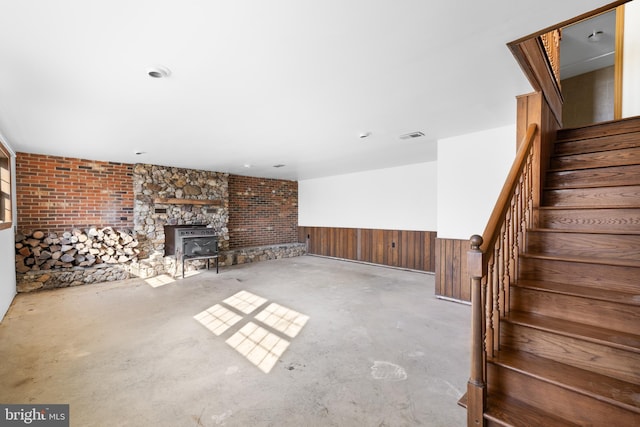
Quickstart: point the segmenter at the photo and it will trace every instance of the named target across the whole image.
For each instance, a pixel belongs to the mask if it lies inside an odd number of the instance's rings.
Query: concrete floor
[[[71,426],[465,426],[466,414],[456,403],[466,387],[468,375],[470,306],[435,299],[433,275],[308,256],[229,267],[195,274],[182,280],[138,279],[18,295],[0,326],[0,403],[44,404],[69,403]]]

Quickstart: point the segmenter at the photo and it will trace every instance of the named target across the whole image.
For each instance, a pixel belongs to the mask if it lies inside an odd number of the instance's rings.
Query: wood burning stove
[[[207,259],[207,269],[209,269],[209,263],[211,259],[215,259],[216,265],[216,273],[219,273],[218,262],[218,238],[214,229],[201,225],[165,225],[165,256],[171,255],[175,255],[177,262],[181,262],[182,266],[182,274],[184,278],[184,266],[186,260],[203,259]]]

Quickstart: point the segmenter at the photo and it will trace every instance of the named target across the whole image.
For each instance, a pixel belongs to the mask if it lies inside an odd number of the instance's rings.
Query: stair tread
[[[621,188],[626,186],[630,187],[637,186],[639,183],[634,183],[626,185],[616,183],[609,185],[602,182],[597,185],[588,184],[580,185],[577,184],[573,185],[551,186],[544,186],[543,191],[571,190],[580,190],[598,188],[609,188],[607,187],[616,188]]]
[[[640,234],[640,233],[632,231],[612,230],[611,231],[607,230],[592,229],[588,230],[564,229],[544,228],[533,228],[533,229],[528,230],[532,232],[551,233],[576,234],[581,234],[614,235],[619,236],[628,235],[632,235],[636,236]]]
[[[563,206],[559,206],[546,205],[542,206],[539,206],[538,209],[543,210],[548,210],[552,211],[557,210],[569,210],[573,211],[578,210],[595,210],[593,209],[602,210],[629,210],[636,211],[640,210],[640,206],[636,207],[621,207],[614,205],[604,205],[595,207],[591,205],[581,205]]]
[[[574,128],[568,128],[560,129],[556,135],[556,141],[566,141],[591,139],[599,137],[618,135],[633,133],[640,131],[640,116],[636,116],[617,120],[608,121]]]
[[[491,362],[517,371],[524,374],[553,384],[613,405],[622,407],[627,410],[640,413],[640,385],[631,383],[610,377],[591,371],[575,367],[559,362],[522,351],[501,350]]]
[[[608,138],[625,137],[629,135],[634,135],[639,133],[640,131],[633,129],[626,130],[622,132],[609,133],[589,134],[585,134],[573,136],[569,136],[563,135],[567,133],[562,131],[573,129],[563,129],[558,131],[554,144],[560,144],[587,141]]]
[[[578,188],[566,188],[548,189],[543,192],[543,205],[548,206],[568,207],[571,206],[589,206],[596,208],[603,206],[617,207],[622,209],[627,208],[636,208],[640,207],[640,184],[634,184],[632,185],[619,185],[603,187],[597,186]]]
[[[557,174],[568,175],[584,172],[592,172],[596,173],[601,172],[609,172],[610,176],[612,171],[615,173],[619,171],[633,171],[637,169],[638,163],[630,163],[632,164],[624,165],[600,166],[595,166],[580,168],[565,168],[567,167],[557,168],[550,167],[545,171],[548,175]],[[561,157],[567,157],[566,155]]]
[[[640,145],[636,145],[632,146],[614,147],[604,150],[591,151],[576,153],[562,153],[558,154],[554,153],[550,157],[552,161],[556,159],[567,158],[579,158],[577,159],[585,158],[589,159],[594,158],[598,158],[604,154],[616,154],[633,152],[637,152],[638,148],[640,148]],[[592,166],[596,168],[599,167],[607,167],[605,166]],[[615,164],[614,166],[621,166],[621,164]],[[584,167],[580,166],[576,169],[581,169]],[[629,164],[638,164],[633,162]],[[588,166],[585,168],[593,168]]]
[[[618,204],[620,205],[612,204],[594,205],[572,204],[566,204],[550,205],[540,206],[540,209],[545,208],[570,209],[599,209],[622,210],[636,210],[640,209],[640,201],[636,204]],[[561,191],[564,189],[549,190],[552,191]]]
[[[640,294],[636,294],[618,291],[578,285],[559,283],[531,280],[520,280],[512,286],[566,295],[576,296],[598,300],[630,305],[640,306]]]
[[[588,230],[542,228],[529,230],[527,236],[526,253],[553,256],[591,258],[610,264],[616,264],[623,261],[628,265],[635,265],[640,266],[640,230],[621,230],[610,232],[596,229]]]
[[[499,424],[506,426],[523,426],[568,427],[577,427],[579,425],[560,418],[555,415],[533,407],[519,400],[500,394],[493,394],[487,397],[487,409],[485,413],[485,418]]]
[[[640,268],[640,261],[628,259],[610,258],[601,258],[585,257],[571,256],[549,255],[528,252],[518,255],[522,258],[531,258],[572,262],[587,264],[610,265],[628,267],[635,267]]]
[[[637,353],[640,353],[640,335],[632,334],[612,330],[549,317],[527,312],[511,311],[506,315],[505,320],[511,323],[522,325],[556,334],[583,340],[620,349]]]
[[[624,134],[601,136],[584,139],[577,139],[559,140],[555,142],[554,147],[553,155],[559,155],[582,154],[607,151],[614,149],[633,147],[640,146],[640,132],[630,132]]]
[[[603,188],[619,186],[628,186],[640,183],[640,164],[634,164],[632,165],[619,166],[597,167],[585,169],[565,170],[548,170],[546,174],[545,184],[542,190],[568,189]]]
[[[566,187],[554,188],[546,191],[553,192],[559,192],[566,193],[575,192],[574,190],[580,189],[581,190],[589,190],[587,189],[600,190],[604,188],[609,190],[618,188],[621,190],[628,190],[635,187],[640,187],[640,185],[635,183],[630,184],[626,185],[617,184],[604,187],[596,186],[575,188],[568,188]],[[639,205],[635,205],[632,207],[640,207],[640,203]],[[608,206],[616,206],[614,203]],[[628,207],[626,206],[619,206],[622,207]],[[589,206],[588,204],[583,206]],[[597,207],[597,205],[593,207]]]
[[[571,168],[573,167],[557,167],[559,168],[551,167],[545,171],[550,175],[555,173],[570,172],[592,172],[605,171],[608,169],[624,169],[628,166],[632,166],[631,167],[640,165],[640,163],[633,162],[635,163],[624,164],[626,165],[596,166],[590,166]],[[635,185],[633,184],[626,184],[629,185]],[[615,184],[618,185],[623,185],[621,184]]]
[[[568,207],[544,206],[537,208],[540,220],[540,228],[559,230],[567,230],[586,231],[597,230],[606,233],[608,232],[615,233],[622,231],[640,233],[640,208],[608,208],[598,209],[591,207],[580,207],[576,208]]]
[[[602,156],[609,153],[594,153],[567,155],[552,157],[548,173],[589,171],[594,170],[601,170],[612,167],[631,167],[639,165],[640,147],[633,149],[615,150],[617,155],[624,158],[614,158],[603,160],[587,157],[588,156],[595,157],[597,154]]]

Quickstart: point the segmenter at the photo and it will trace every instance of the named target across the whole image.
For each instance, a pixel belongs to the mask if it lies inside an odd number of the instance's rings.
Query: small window
[[[11,188],[11,155],[4,145],[0,141],[0,230],[3,229],[10,228],[12,224],[12,212],[11,203],[12,199]]]

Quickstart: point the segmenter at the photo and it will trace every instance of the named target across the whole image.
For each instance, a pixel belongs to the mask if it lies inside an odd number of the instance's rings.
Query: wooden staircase
[[[519,255],[517,279],[508,289],[508,310],[501,317],[499,331],[499,349],[493,357],[487,357],[485,426],[640,426],[640,117],[579,128],[559,130],[542,195],[542,205],[537,211],[537,228],[527,230],[525,248]]]

